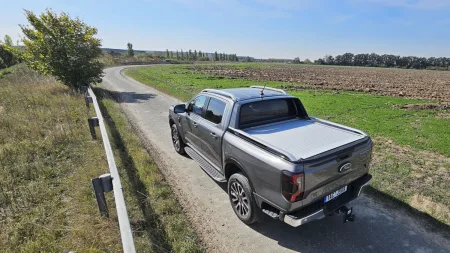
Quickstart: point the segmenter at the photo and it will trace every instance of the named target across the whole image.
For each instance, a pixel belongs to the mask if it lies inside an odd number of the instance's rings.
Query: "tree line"
[[[373,67],[401,68],[416,69],[425,69],[429,68],[442,69],[448,69],[450,64],[450,58],[442,57],[428,57],[430,58],[411,56],[402,56],[383,54],[384,55],[379,55],[375,53],[367,54],[369,53],[362,54],[344,53],[346,54],[338,55],[335,57],[328,55],[315,61],[316,64],[329,65],[354,66]]]
[[[212,56],[212,58],[210,53],[202,52],[200,49],[199,51],[195,50],[193,52],[190,48],[189,50],[184,52],[182,49],[179,51],[170,51],[166,48],[166,58],[169,59],[187,60],[194,61],[212,61],[210,60],[217,61],[238,61],[238,58],[236,54],[218,53],[216,50]]]

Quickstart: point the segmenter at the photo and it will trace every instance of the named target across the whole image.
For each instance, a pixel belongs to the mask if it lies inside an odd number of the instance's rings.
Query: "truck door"
[[[202,147],[202,143],[200,135],[198,129],[199,121],[201,121],[206,109],[206,104],[208,97],[203,95],[199,95],[192,100],[188,105],[187,112],[188,112],[185,118],[182,122],[183,127],[184,135],[188,142],[192,146],[199,151],[200,151]]]
[[[213,164],[219,168],[222,168],[222,137],[224,133],[223,126],[223,122],[222,118],[224,114],[227,104],[227,102],[218,98],[211,97],[208,104],[203,118],[199,124],[198,129],[201,138],[202,144],[202,152]]]

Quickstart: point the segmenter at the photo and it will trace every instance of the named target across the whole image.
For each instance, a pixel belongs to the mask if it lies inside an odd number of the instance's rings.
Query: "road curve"
[[[341,216],[333,216],[295,228],[289,226],[279,221],[268,218],[262,223],[248,226],[238,220],[230,206],[224,186],[216,183],[191,159],[178,155],[172,147],[168,119],[168,108],[178,100],[123,75],[122,70],[126,67],[114,67],[105,70],[102,87],[114,92],[127,116],[137,129],[152,152],[160,168],[178,196],[180,202],[207,248],[207,252],[370,252],[415,252],[419,253],[438,252],[450,252],[450,244],[439,236],[418,227],[413,219],[403,214],[386,210],[370,198],[362,196],[352,203],[356,216],[356,222],[343,224]]]

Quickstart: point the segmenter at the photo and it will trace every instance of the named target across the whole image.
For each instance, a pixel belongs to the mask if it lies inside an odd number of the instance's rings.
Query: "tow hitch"
[[[353,207],[349,208],[345,207],[347,206],[341,206],[343,207],[339,208],[337,212],[339,213],[343,213],[344,215],[344,223],[346,223],[348,221],[353,222],[355,219],[355,215],[353,213]]]

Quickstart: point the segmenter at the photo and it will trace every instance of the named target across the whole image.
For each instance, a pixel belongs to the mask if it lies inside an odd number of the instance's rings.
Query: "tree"
[[[170,58],[173,58],[173,51],[170,51]]]
[[[194,54],[193,59],[196,60],[197,60],[197,50],[194,50]]]
[[[176,54],[176,58],[179,59],[179,53],[177,49]]]
[[[127,43],[127,56],[130,57],[134,57],[134,53],[133,46],[131,43]]]
[[[169,52],[167,48],[166,51],[166,58],[170,58]]]
[[[217,51],[215,51],[214,56],[214,61],[219,61],[219,59]]]
[[[19,25],[25,37],[23,38],[24,50],[22,57],[26,64],[32,69],[44,74],[51,74],[68,86],[77,89],[86,84],[100,82],[103,74],[103,67],[98,58],[102,55],[100,39],[96,38],[97,29],[86,24],[78,18],[73,19],[67,14],[62,11],[59,15],[48,9],[39,16],[30,11],[25,10],[26,17],[30,26]]]
[[[193,50],[189,49],[188,60],[192,60],[193,56],[192,55],[192,51]]]
[[[299,57],[295,57],[293,61],[294,64],[300,64],[300,60]]]
[[[12,39],[7,35],[5,35],[4,40],[2,43],[0,39],[0,69],[9,67],[18,63],[19,61],[18,57],[15,56],[14,51],[15,51],[12,43]]]
[[[181,59],[184,59],[184,54],[182,48],[181,51]]]
[[[311,60],[307,58],[304,60],[305,65],[306,64],[312,64]]]

